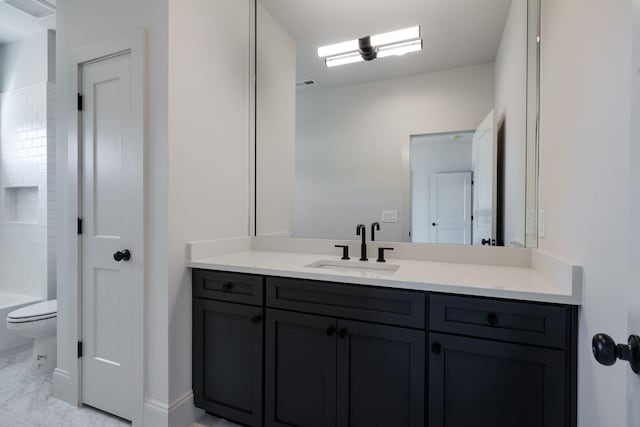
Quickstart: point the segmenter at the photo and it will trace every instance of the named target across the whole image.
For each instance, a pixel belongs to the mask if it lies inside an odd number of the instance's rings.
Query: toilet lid
[[[21,322],[39,320],[55,317],[57,314],[57,300],[51,300],[27,306],[9,313],[8,317],[8,321],[13,322]]]

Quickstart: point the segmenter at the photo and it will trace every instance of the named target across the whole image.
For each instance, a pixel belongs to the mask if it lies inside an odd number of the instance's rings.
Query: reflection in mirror
[[[400,0],[395,2],[363,0],[256,0],[256,156],[255,235],[331,239],[355,239],[356,224],[380,223],[377,240],[406,242],[511,246],[536,246],[538,73],[539,0]]]

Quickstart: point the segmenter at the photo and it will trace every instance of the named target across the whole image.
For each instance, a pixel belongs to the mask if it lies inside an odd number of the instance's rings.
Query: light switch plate
[[[392,211],[382,211],[382,222],[385,223],[397,223],[398,221],[398,213],[397,209]]]

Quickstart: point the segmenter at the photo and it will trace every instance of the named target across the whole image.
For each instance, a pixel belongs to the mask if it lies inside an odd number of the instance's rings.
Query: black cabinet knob
[[[482,239],[481,242],[482,245],[485,246],[490,246],[491,244],[491,239]]]
[[[436,342],[437,343],[433,343],[431,347],[432,353],[436,354],[440,354],[442,349],[440,344]]]
[[[487,321],[490,326],[492,326],[492,327],[497,325],[499,320],[497,315],[494,313],[489,313],[487,316]]]
[[[346,337],[348,334],[348,330],[345,328],[341,328],[339,332],[339,337],[342,338]]]
[[[129,261],[131,258],[131,252],[127,249],[126,249],[122,251],[118,251],[114,253],[113,257],[116,262],[125,261]]]
[[[437,226],[437,223],[433,222],[432,225],[433,226]]]
[[[225,283],[222,285],[222,289],[224,292],[228,292],[232,290],[233,288],[233,283],[227,282],[229,283]]]
[[[634,373],[640,374],[640,337],[636,335],[631,335],[628,339],[627,344],[616,344],[614,340],[608,335],[604,334],[596,334],[592,340],[592,351],[595,358],[600,364],[607,366],[611,366],[615,364],[618,359],[629,362]]]
[[[258,324],[256,323],[260,323],[262,321],[263,317],[260,313],[252,318],[252,322]]]
[[[327,336],[333,336],[335,334],[336,328],[333,326],[331,326],[327,328],[326,333]]]

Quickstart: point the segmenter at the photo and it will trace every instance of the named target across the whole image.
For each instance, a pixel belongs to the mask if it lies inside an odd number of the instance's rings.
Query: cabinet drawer
[[[221,272],[197,269],[193,271],[193,296],[200,298],[219,300],[254,305],[263,305],[263,277],[254,275]]]
[[[420,329],[425,329],[425,294],[417,292],[324,282],[296,279],[266,277],[266,304],[270,307],[319,314],[329,316],[409,327]]]
[[[567,317],[568,313],[566,307],[537,304],[464,297],[433,295],[430,298],[430,329],[436,331],[527,344],[560,348],[565,348],[567,344]]]

